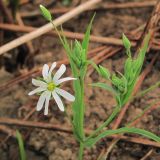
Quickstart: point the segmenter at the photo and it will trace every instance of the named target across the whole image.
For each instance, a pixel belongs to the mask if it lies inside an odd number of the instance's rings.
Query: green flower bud
[[[125,34],[122,35],[122,39],[125,49],[126,47],[126,54],[130,57],[131,57],[131,53],[130,48],[131,48],[131,44],[129,40],[125,35]]]
[[[47,9],[42,5],[39,6],[42,14],[46,20],[51,21],[52,21],[52,17],[48,9]]]
[[[131,48],[131,44],[129,40],[125,35],[123,32],[122,38],[124,46],[127,50]]]
[[[110,71],[109,73],[108,69],[104,68],[103,66],[99,65],[99,72],[103,78],[108,79],[110,79]]]
[[[112,76],[112,81],[113,85],[117,87],[118,86],[120,85],[122,80],[114,74]]]
[[[124,75],[126,78],[127,79],[131,78],[130,77],[130,73],[133,69],[134,68],[133,61],[131,58],[128,58],[125,63],[124,68]]]

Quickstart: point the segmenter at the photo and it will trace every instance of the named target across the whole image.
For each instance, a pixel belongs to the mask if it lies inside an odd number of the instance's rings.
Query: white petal
[[[54,98],[58,106],[61,111],[64,111],[64,106],[60,98],[54,90],[52,93],[52,95]]]
[[[36,110],[39,111],[42,109],[46,98],[46,92],[43,92],[40,97],[37,104]]]
[[[64,73],[66,71],[66,67],[63,63],[55,74],[53,80],[55,80],[55,81],[59,79]]]
[[[47,64],[44,64],[42,71],[43,78],[46,79],[48,77],[49,67]]]
[[[57,93],[69,101],[72,101],[72,103],[75,99],[75,97],[66,91],[62,89],[58,88],[55,89],[56,93]]]
[[[66,81],[75,80],[77,80],[77,78],[67,77],[65,78],[60,79],[54,82],[56,83],[54,84],[58,85]]]
[[[47,115],[48,113],[49,101],[51,96],[51,92],[48,92],[46,96],[45,106],[44,115]]]
[[[42,91],[46,90],[46,88],[40,87],[37,88],[32,91],[28,93],[28,95],[32,95],[36,93],[42,92]]]
[[[49,73],[50,75],[55,67],[56,67],[57,63],[55,62],[53,63],[52,64],[52,65],[49,71]]]
[[[52,65],[50,69],[48,74],[48,78],[44,79],[48,82],[51,82],[52,80],[52,72],[55,67],[56,67],[56,62],[52,63]]]
[[[32,83],[33,85],[45,88],[47,85],[46,83],[40,80],[32,79]]]

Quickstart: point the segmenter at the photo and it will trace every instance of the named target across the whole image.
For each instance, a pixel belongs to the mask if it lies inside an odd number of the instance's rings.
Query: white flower
[[[42,80],[32,79],[32,84],[39,87],[29,93],[28,95],[32,95],[38,93],[40,93],[40,97],[38,101],[36,109],[39,111],[43,108],[43,104],[45,106],[44,115],[47,115],[48,113],[49,100],[53,97],[55,100],[58,106],[61,111],[64,111],[64,106],[59,96],[59,95],[70,101],[74,101],[75,99],[75,97],[69,93],[64,90],[59,88],[60,84],[66,81],[72,80],[76,80],[76,78],[69,77],[63,78],[60,77],[64,74],[65,70],[66,72],[66,67],[63,63],[53,77],[52,72],[53,70],[56,66],[56,62],[54,62],[49,70],[49,67],[46,63],[43,67],[42,72],[43,78]]]

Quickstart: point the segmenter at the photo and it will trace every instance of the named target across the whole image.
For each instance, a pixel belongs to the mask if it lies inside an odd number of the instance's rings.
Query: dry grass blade
[[[10,42],[0,47],[0,55],[3,54],[8,51],[17,47],[42,35],[52,30],[53,28],[52,24],[50,23],[47,24],[32,32],[25,35]],[[54,20],[53,22],[55,25],[56,26],[60,25],[65,22],[85,11],[89,8],[101,2],[103,0],[92,0],[88,1],[75,8],[69,12]]]
[[[153,152],[153,149],[151,149],[144,157],[139,160],[147,160]]]
[[[107,37],[97,36],[91,35],[90,37],[90,41],[96,43],[106,44],[111,45],[119,46],[123,46],[122,40],[120,38],[112,37]],[[37,30],[37,28],[29,26],[23,26],[12,24],[8,24],[0,23],[0,29],[8,30],[18,32],[31,32]],[[84,34],[80,33],[72,32],[68,31],[64,31],[63,33],[67,38],[81,40],[84,38]],[[132,46],[135,46],[136,44],[135,40],[139,40],[139,38],[141,34],[138,35],[138,38],[134,36],[132,36],[139,32],[139,28],[138,28],[135,30],[130,32],[129,36],[132,41]],[[155,50],[159,50],[160,49],[159,45],[159,41],[157,39],[153,39],[154,42],[151,48]],[[49,31],[51,32],[47,32],[46,35],[51,36],[58,36],[56,32],[54,31]],[[61,31],[60,34],[62,34]],[[141,25],[140,27],[142,27]]]
[[[15,119],[9,118],[0,118],[0,124],[14,126],[26,127],[35,128],[45,129],[54,131],[63,132],[68,134],[72,134],[72,130],[71,127],[63,127],[62,129],[61,125],[56,124],[56,125],[51,124],[42,122],[38,122],[22,120]],[[121,135],[122,136],[115,135],[114,135],[107,137],[110,139],[111,137],[111,139],[115,138],[114,139],[118,138],[125,141],[141,144],[146,145],[157,147],[160,147],[160,144],[156,142],[153,142],[153,141],[142,138],[132,137],[125,136]],[[86,134],[89,134],[93,132],[92,130],[87,129],[85,130]]]
[[[102,10],[118,9],[134,8],[150,7],[153,7],[156,3],[156,1],[146,1],[144,2],[133,2],[117,3],[113,3],[103,2],[103,4],[101,4],[96,7],[88,8],[88,10],[100,10],[104,9]],[[73,8],[70,8],[66,7],[68,8],[62,7],[64,8],[58,8],[52,9],[49,11],[53,14],[63,14],[71,10]],[[27,18],[36,16],[40,15],[40,12],[38,11],[34,11],[32,12],[23,12],[21,13],[22,17]]]

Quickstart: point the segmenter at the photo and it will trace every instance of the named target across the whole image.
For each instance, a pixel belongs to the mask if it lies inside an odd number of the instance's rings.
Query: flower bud
[[[124,46],[127,50],[131,48],[131,44],[129,40],[125,35],[124,33],[122,36],[122,39]]]
[[[48,9],[47,9],[42,5],[39,6],[42,14],[46,20],[51,21],[52,21],[52,17]]]
[[[103,66],[99,65],[99,72],[103,78],[108,79],[110,78],[110,74],[108,70],[109,69],[104,68]]]

